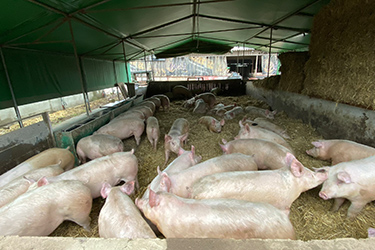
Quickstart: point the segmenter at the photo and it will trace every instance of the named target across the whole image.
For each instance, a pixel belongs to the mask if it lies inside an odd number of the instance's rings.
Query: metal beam
[[[271,57],[272,41],[272,37],[273,29],[271,26],[270,35],[269,42],[270,40],[269,50],[268,54],[269,54],[268,64],[267,77],[267,78],[269,77],[270,69],[270,61]]]
[[[126,54],[124,42],[123,40],[122,45],[124,57],[125,69],[126,71],[127,83],[129,83],[129,78],[127,65]]]
[[[195,38],[197,27],[196,28],[197,22],[197,1],[199,0],[193,0],[193,14],[192,12],[193,17],[192,32],[191,34],[193,38]]]
[[[0,47],[0,52],[3,65],[7,80],[8,84],[12,97],[12,99],[13,103],[17,118],[19,124],[22,129],[24,126],[22,120],[22,118],[20,114],[15,96],[11,82],[11,81],[4,57],[2,47]]]
[[[280,27],[275,25],[283,21],[284,21],[289,18],[296,14],[301,12],[302,10],[307,8],[322,0],[313,0],[313,1],[309,3],[286,15],[273,22],[270,26],[264,29],[256,34],[245,40],[246,41],[247,41],[260,34],[264,32],[270,28],[279,29]],[[310,31],[299,31],[302,32],[307,33]]]
[[[72,43],[72,41],[70,40],[64,40],[60,41],[51,41],[35,42],[21,43],[9,44],[9,46],[17,46],[32,45],[43,44],[47,44],[64,43]]]
[[[294,36],[290,36],[286,38],[280,39],[273,39],[272,44],[279,42],[291,43],[294,44],[307,46],[310,44],[296,42],[290,41],[285,40],[295,36],[297,35],[292,35]],[[254,37],[255,38],[265,40],[269,40],[269,38],[258,36]]]
[[[77,66],[80,79],[82,90],[82,94],[83,94],[86,111],[87,116],[89,116],[89,112],[90,108],[87,101],[88,98],[87,97],[86,91],[82,74],[81,66],[80,64],[78,55],[75,42],[73,31],[71,23],[71,21],[69,18],[69,26],[72,39],[73,42],[72,43]]]
[[[177,3],[158,5],[148,6],[144,6],[125,8],[107,9],[100,10],[86,11],[84,12],[87,13],[96,13],[105,12],[124,11],[138,9],[160,8],[172,7],[181,6],[192,5],[195,3],[188,2],[186,3]],[[208,1],[200,2],[200,4],[220,3],[222,2],[235,1],[233,0],[211,0],[213,1]]]

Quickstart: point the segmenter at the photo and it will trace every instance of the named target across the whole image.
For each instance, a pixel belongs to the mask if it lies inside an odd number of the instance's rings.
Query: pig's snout
[[[322,199],[326,200],[330,199],[329,198],[327,194],[323,192],[319,192],[319,195]]]

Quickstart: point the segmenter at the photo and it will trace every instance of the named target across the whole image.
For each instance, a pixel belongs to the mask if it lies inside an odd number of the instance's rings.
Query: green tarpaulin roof
[[[2,0],[0,4],[0,45],[5,48],[17,48],[73,54],[73,38],[76,45],[78,55],[113,60],[124,60],[124,49],[127,60],[135,59],[151,53],[158,54],[182,44],[176,55],[190,51],[197,46],[196,40],[232,47],[238,45],[268,51],[271,37],[272,52],[281,52],[297,50],[307,50],[310,39],[310,33],[313,17],[330,0],[136,0]],[[215,53],[215,48],[210,50]]]

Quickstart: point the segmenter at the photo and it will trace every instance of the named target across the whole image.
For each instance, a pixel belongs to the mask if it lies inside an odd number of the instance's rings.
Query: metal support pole
[[[146,82],[148,82],[148,78],[147,67],[146,54],[144,49],[144,58],[145,66],[146,78]]]
[[[154,70],[155,65],[154,64],[154,53],[152,53],[151,60],[151,66],[152,76],[152,80],[155,81]]]
[[[270,69],[270,63],[271,55],[272,41],[272,37],[273,29],[271,26],[270,35],[270,39],[269,52],[268,65],[267,78],[269,77]]]
[[[71,23],[71,19],[69,19],[69,26],[72,39],[72,43],[74,51],[75,59],[76,57],[76,62],[79,74],[82,90],[82,92],[86,109],[86,113],[88,117],[90,108],[88,104],[88,100],[85,88],[80,64],[78,55],[75,41],[72,27]]]
[[[237,46],[237,58],[236,67],[236,71],[238,74],[238,70],[239,56],[239,51],[238,42],[236,48]]]
[[[243,42],[243,49],[242,64],[242,79],[244,82],[245,79],[244,72],[245,68],[244,70],[245,61],[244,63],[245,51],[245,45]]]
[[[124,57],[125,66],[127,81],[128,84],[129,82],[128,70],[127,66],[126,53],[125,48],[124,41],[122,41],[122,45]]]
[[[118,99],[120,102],[120,97],[118,88],[119,88],[117,84],[118,84],[117,74],[116,69],[115,60],[113,60],[113,67],[115,79],[116,92],[117,92]]]
[[[20,113],[18,107],[14,93],[11,82],[9,74],[7,68],[5,60],[2,49],[0,46],[0,52],[3,65],[7,80],[9,88],[11,93],[14,106],[14,107],[16,114],[19,125],[22,129],[24,127]]]
[[[259,55],[256,55],[255,66],[254,74],[257,74],[258,68],[258,59]]]
[[[87,80],[83,65],[83,63],[81,57],[79,57],[79,60],[81,72],[82,77],[85,88],[86,90],[87,88]],[[89,97],[87,91],[85,91],[85,94],[84,92],[86,99],[88,108],[90,113],[92,112],[90,105],[90,102]]]

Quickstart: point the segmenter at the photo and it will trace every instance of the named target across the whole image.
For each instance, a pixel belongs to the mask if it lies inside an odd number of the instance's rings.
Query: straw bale
[[[273,76],[259,80],[253,81],[254,86],[263,88],[265,89],[276,90],[278,87],[280,79],[280,76],[278,75],[274,75],[276,76]]]
[[[338,0],[333,0],[314,17],[310,47],[310,58],[305,66],[306,77],[302,93],[306,95],[371,109],[375,109],[375,99],[373,94],[375,90],[375,86],[373,82],[375,78],[374,42],[375,34],[375,26],[370,24],[375,23],[375,1],[351,0],[352,1]]]
[[[305,79],[304,66],[307,61],[309,57],[308,52],[289,52],[287,53],[283,53],[278,56],[281,63],[280,69],[281,73],[280,81],[278,86],[278,90],[288,91],[290,92],[301,93],[303,87],[303,83]]]
[[[237,135],[239,128],[238,121],[244,117],[241,115],[232,120],[227,120],[221,133],[211,133],[202,124],[198,124],[199,115],[191,113],[182,108],[182,101],[173,101],[169,112],[158,111],[155,115],[159,120],[161,138],[155,153],[144,134],[140,143],[135,152],[139,162],[139,176],[140,190],[130,197],[134,200],[137,197],[142,195],[151,181],[157,174],[156,167],[160,166],[163,170],[164,156],[163,137],[169,130],[174,120],[181,117],[188,119],[190,126],[190,130],[187,145],[182,146],[188,151],[193,144],[196,148],[196,153],[202,155],[203,161],[223,154],[218,144],[222,139],[231,140]],[[314,239],[333,239],[346,237],[363,238],[367,237],[367,227],[375,227],[375,206],[369,203],[355,220],[346,219],[347,204],[337,212],[328,211],[333,201],[325,201],[318,196],[320,186],[302,194],[291,206],[290,219],[295,228],[298,239],[306,241]],[[294,150],[297,158],[308,168],[324,166],[330,163],[314,159],[306,154],[305,150],[312,148],[311,142],[323,138],[309,125],[305,124],[300,120],[288,118],[285,112],[277,113],[274,123],[285,128],[291,139],[287,140]],[[91,216],[91,232],[86,232],[83,228],[72,222],[64,222],[57,228],[51,236],[76,237],[98,237],[98,215],[105,200],[97,197],[94,201]],[[217,97],[217,101],[226,105],[235,103],[243,107],[253,105],[264,108],[270,108],[266,103],[252,99],[248,96],[240,96],[236,97]],[[136,147],[134,137],[124,140],[127,150]],[[168,163],[172,162],[176,156],[172,153]]]

